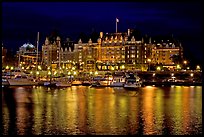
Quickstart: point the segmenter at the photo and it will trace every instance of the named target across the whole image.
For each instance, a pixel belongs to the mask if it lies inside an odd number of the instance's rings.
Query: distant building
[[[17,65],[19,65],[25,69],[27,68],[28,69],[32,69],[32,68],[37,66],[35,66],[37,61],[36,59],[37,57],[37,48],[32,44],[28,42],[28,43],[23,44],[19,49],[19,51],[17,51],[17,57],[20,64]],[[38,64],[41,64],[41,53],[42,52],[38,51]]]

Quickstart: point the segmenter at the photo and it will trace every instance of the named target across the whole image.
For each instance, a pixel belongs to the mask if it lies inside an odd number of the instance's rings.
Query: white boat
[[[126,78],[126,80],[124,84],[124,88],[138,88],[142,86],[142,82],[138,76],[135,77],[134,74],[129,74]]]
[[[37,82],[33,79],[29,79],[26,75],[18,75],[16,76],[15,77],[15,78],[8,79],[8,82],[10,86],[25,86],[32,85],[36,85],[39,83]]]
[[[4,76],[2,76],[2,86],[9,85],[9,83],[6,77]]]
[[[126,80],[125,77],[121,76],[114,76],[112,81],[110,82],[110,86],[113,87],[123,87],[126,81],[124,80]]]

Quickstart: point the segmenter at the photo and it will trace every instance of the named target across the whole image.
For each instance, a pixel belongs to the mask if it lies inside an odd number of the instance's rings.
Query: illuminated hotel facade
[[[90,38],[88,42],[83,43],[82,39],[79,39],[78,43],[74,44],[73,42],[58,44],[62,42],[59,36],[54,43],[50,43],[48,38],[46,38],[45,43],[42,47],[42,61],[44,65],[49,66],[52,64],[52,67],[56,69],[61,68],[72,68],[73,66],[80,71],[88,72],[99,71],[127,70],[140,70],[144,71],[147,70],[149,64],[175,65],[170,57],[175,54],[180,54],[178,55],[183,56],[183,50],[181,44],[173,43],[171,42],[173,41],[165,42],[152,41],[150,37],[144,37],[140,39],[130,34],[130,32],[128,29],[128,33],[121,33],[103,34],[103,32],[100,32],[100,36],[95,44]],[[73,46],[73,49],[69,48]]]

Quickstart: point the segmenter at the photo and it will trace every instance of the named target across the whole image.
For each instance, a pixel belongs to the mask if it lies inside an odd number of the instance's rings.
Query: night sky
[[[39,42],[40,49],[45,40],[45,37],[50,35],[53,30],[57,30],[63,38],[69,37],[76,41],[81,31],[88,34],[94,31],[99,32],[101,31],[105,33],[108,32],[110,33],[115,32],[115,24],[116,16],[119,20],[118,27],[118,32],[127,32],[127,29],[131,28],[135,28],[141,31],[144,35],[146,34],[150,36],[173,34],[173,36],[181,42],[184,48],[185,55],[193,61],[201,61],[202,57],[202,8],[201,3],[197,2],[156,2],[152,3],[150,2],[138,3],[126,2],[128,3],[120,2],[68,2],[40,2],[36,3],[32,2],[2,2],[2,41],[4,46],[15,51],[21,46],[28,41],[35,45],[36,45],[37,33],[39,30],[40,34],[40,44]]]

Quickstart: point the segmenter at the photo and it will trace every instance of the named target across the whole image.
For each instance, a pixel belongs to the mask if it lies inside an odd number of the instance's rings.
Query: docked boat
[[[51,87],[56,87],[56,82],[50,81],[52,82],[49,81],[47,81],[43,83],[44,86]]]
[[[16,76],[15,77],[15,78],[8,79],[8,82],[10,86],[23,86],[36,85],[39,83],[37,82],[33,79],[31,79],[25,75],[18,75]]]
[[[6,86],[10,84],[9,83],[6,77],[4,76],[2,76],[2,86]]]
[[[84,80],[82,83],[83,86],[90,86],[91,84],[91,82],[87,80]]]
[[[125,77],[121,76],[114,76],[112,81],[110,82],[110,86],[113,87],[123,87],[126,81]]]
[[[142,82],[138,76],[134,76],[134,75],[132,72],[130,75],[129,73],[126,77],[125,83],[124,84],[124,88],[138,88],[142,86]]]
[[[68,82],[64,82],[58,81],[60,82],[56,82],[56,86],[59,87],[71,87],[72,85],[72,84]]]
[[[72,83],[67,80],[69,79],[65,78],[58,78],[56,81],[56,86],[59,87],[71,87],[72,85]]]
[[[101,85],[100,81],[92,81],[91,86],[92,87],[107,87],[105,85]]]

